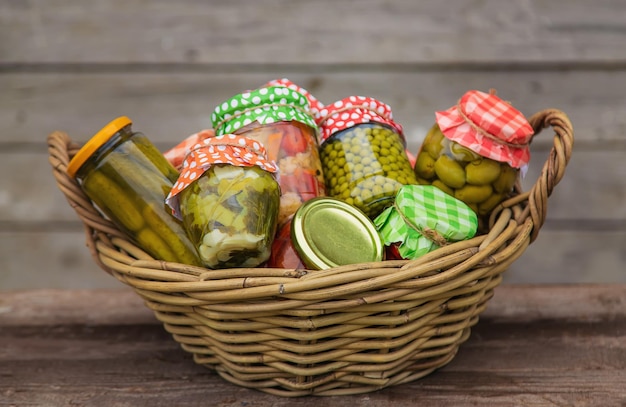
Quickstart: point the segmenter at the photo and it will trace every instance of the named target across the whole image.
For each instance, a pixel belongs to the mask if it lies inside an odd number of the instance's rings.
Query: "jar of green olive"
[[[320,157],[325,178],[327,195],[341,200],[358,208],[372,219],[393,203],[396,193],[403,185],[416,184],[417,181],[405,149],[406,145],[401,126],[393,120],[391,110],[388,105],[369,97],[351,96],[322,108],[317,120],[320,127]]]
[[[88,141],[76,154],[68,164],[67,173],[78,180],[85,193],[115,224],[124,233],[140,247],[156,259],[193,265],[202,265],[193,245],[188,238],[181,222],[173,216],[165,204],[165,198],[179,176],[178,172],[144,134],[132,131],[132,121],[126,117],[119,117],[109,123]]]
[[[533,133],[532,127],[520,112],[494,94],[489,94],[477,91],[469,91],[459,100],[458,104],[445,111],[436,113],[436,122],[426,136],[418,152],[414,170],[419,183],[433,185],[464,202],[480,216],[485,217],[511,193],[521,171],[524,171],[530,158],[529,143]]]
[[[229,134],[205,139],[192,149],[184,161],[180,176],[166,200],[176,216],[181,218],[188,235],[194,244],[205,266],[214,269],[241,267],[255,267],[268,260],[277,225],[280,195],[279,185],[273,175],[277,170],[276,165],[267,159],[264,146],[250,138]]]
[[[281,189],[281,199],[278,223],[283,224],[298,208],[302,203],[315,197],[325,195],[324,182],[317,144],[318,128],[310,110],[309,98],[296,90],[283,86],[267,86],[258,89],[236,95],[215,107],[211,117],[216,136],[231,133],[251,138],[261,143],[266,148],[268,159],[276,162],[280,171],[279,181]]]

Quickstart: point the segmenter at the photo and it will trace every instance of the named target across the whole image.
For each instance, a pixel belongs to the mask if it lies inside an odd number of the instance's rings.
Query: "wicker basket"
[[[260,268],[213,270],[155,260],[125,238],[123,234],[94,207],[75,181],[66,174],[67,163],[80,147],[63,132],[54,132],[48,138],[50,161],[58,185],[84,224],[88,247],[99,266],[135,291],[185,350],[193,355],[195,362],[213,369],[223,378],[235,384],[282,396],[359,394],[416,380],[449,363],[466,340],[506,269],[537,236],[546,216],[548,197],[563,175],[571,154],[573,139],[572,124],[563,112],[552,109],[536,113],[529,120],[537,133],[550,125],[554,131],[554,144],[540,177],[529,192],[522,192],[518,182],[514,196],[498,207],[491,216],[489,233],[443,247],[414,261],[389,261],[344,266],[322,271]]]

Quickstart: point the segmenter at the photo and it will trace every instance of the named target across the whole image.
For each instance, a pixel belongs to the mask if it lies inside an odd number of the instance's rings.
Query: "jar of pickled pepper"
[[[180,221],[171,215],[171,211],[165,205],[165,198],[179,175],[175,169],[144,134],[132,131],[132,121],[126,117],[118,117],[105,126],[82,147],[68,164],[67,173],[79,180],[82,188],[86,194],[119,228],[123,232],[140,247],[156,259],[193,265],[201,265],[199,258]]]
[[[189,237],[194,244],[205,266],[211,268],[256,267],[268,259],[276,229],[280,198],[279,186],[273,175],[277,170],[276,165],[267,159],[264,147],[257,141],[237,135],[228,134],[207,139],[193,147],[185,159],[180,177],[165,200],[177,217],[181,218]]]
[[[529,144],[533,134],[533,129],[523,114],[493,93],[486,93],[474,90],[464,94],[456,105],[445,111],[436,112],[436,122],[426,136],[418,152],[414,169],[419,183],[433,185],[464,202],[481,217],[488,215],[498,204],[508,197],[516,182],[520,171],[525,172],[530,158]]]
[[[317,119],[320,130],[320,157],[325,178],[327,195],[334,197],[358,208],[372,219],[393,203],[397,192],[403,185],[418,184],[405,150],[406,144],[401,125],[393,120],[391,109],[388,105],[369,97],[352,96],[323,107]]]
[[[279,169],[279,180],[281,191],[281,199],[278,224],[283,224],[286,219],[295,212],[302,203],[312,198],[325,195],[325,189],[317,141],[318,128],[310,112],[307,97],[297,91],[283,86],[268,86],[234,96],[216,107],[211,117],[216,136],[231,133],[254,139],[265,146],[270,161],[276,161]]]

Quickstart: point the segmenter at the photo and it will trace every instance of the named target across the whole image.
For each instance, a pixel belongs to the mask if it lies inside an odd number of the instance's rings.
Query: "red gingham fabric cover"
[[[445,137],[464,146],[485,157],[510,164],[514,168],[526,168],[530,159],[530,151],[529,144],[534,132],[531,126],[522,113],[494,94],[489,94],[475,90],[471,90],[464,94],[457,105],[443,111],[436,112],[436,121]],[[476,127],[489,134],[493,138],[483,135]],[[505,143],[500,143],[496,140],[501,140]],[[467,120],[471,121],[471,125]]]

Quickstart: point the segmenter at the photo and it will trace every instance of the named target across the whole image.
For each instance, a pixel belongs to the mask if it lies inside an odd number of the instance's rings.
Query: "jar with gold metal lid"
[[[384,247],[383,242],[372,221],[360,210],[338,199],[327,197],[319,197],[310,200],[303,204],[296,212],[291,222],[291,242],[303,264],[309,269],[318,270],[326,269],[343,265],[370,262],[384,261]]]

